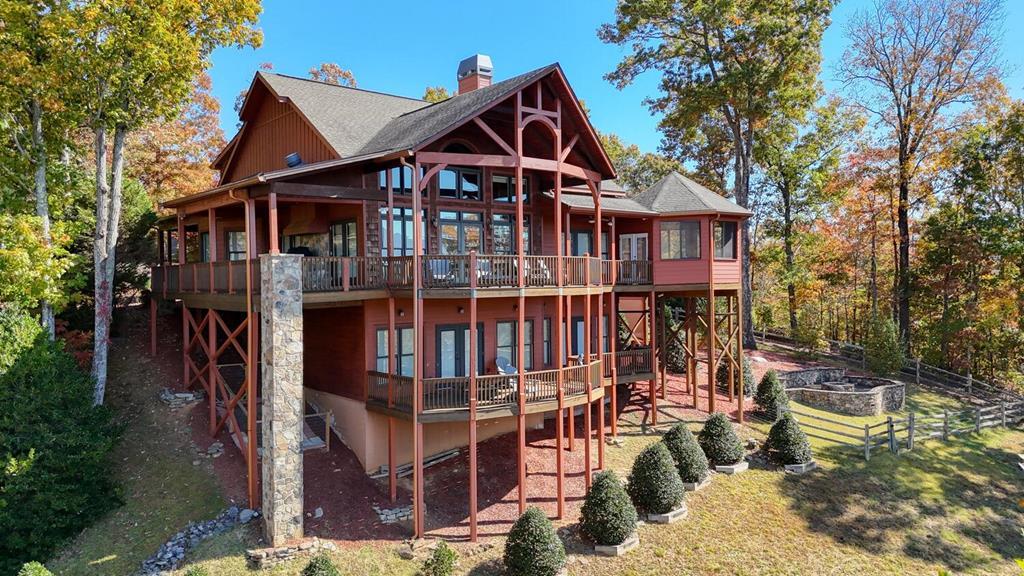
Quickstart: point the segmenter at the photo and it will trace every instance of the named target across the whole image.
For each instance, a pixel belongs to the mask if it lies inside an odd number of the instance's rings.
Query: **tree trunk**
[[[791,334],[795,334],[797,327],[796,294],[793,277],[795,266],[795,259],[792,234],[792,216],[791,195],[788,186],[783,186],[780,190],[784,208],[783,236],[785,259],[785,267],[787,275],[787,286],[789,321]]]
[[[51,226],[48,202],[47,175],[47,153],[45,145],[42,122],[43,112],[38,98],[33,98],[30,107],[33,153],[35,157],[34,190],[36,215],[41,219],[41,234],[44,245],[48,248],[52,245]],[[53,307],[45,298],[40,301],[40,322],[49,339],[53,340],[55,336],[55,325]]]
[[[115,129],[114,141],[111,156],[111,182],[107,181],[106,165],[107,159],[105,126],[95,128],[96,184],[96,203],[97,207],[94,252],[95,282],[94,298],[95,302],[94,349],[92,373],[95,380],[94,405],[103,404],[105,394],[111,323],[114,305],[113,290],[115,263],[115,253],[121,209],[121,194],[124,158],[124,149],[127,131],[124,127],[119,125]]]
[[[899,188],[899,201],[897,215],[899,235],[898,293],[897,297],[898,315],[898,323],[905,352],[909,354],[911,342],[910,295],[910,272],[909,253],[910,247],[909,224],[909,179],[905,175],[905,169],[901,169],[901,174]]]

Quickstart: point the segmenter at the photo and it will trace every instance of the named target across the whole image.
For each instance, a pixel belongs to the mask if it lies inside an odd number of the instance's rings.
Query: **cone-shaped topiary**
[[[770,430],[766,444],[766,448],[775,460],[784,465],[793,465],[809,463],[812,459],[812,452],[806,435],[801,429],[792,414],[787,412],[774,424]]]
[[[623,543],[635,530],[638,517],[635,507],[614,472],[605,471],[596,475],[590,489],[587,493],[581,512],[580,527],[583,533],[597,545],[611,546]]]
[[[320,553],[312,557],[302,571],[301,576],[341,576],[340,572],[331,559],[324,553]]]
[[[639,454],[634,462],[628,482],[627,490],[635,506],[648,514],[665,514],[677,508],[685,496],[685,492],[674,462],[664,442],[659,441],[648,447]]]
[[[513,526],[506,541],[503,559],[507,572],[511,576],[554,576],[564,567],[566,559],[564,546],[546,515],[539,508],[529,507]]]
[[[779,418],[788,406],[788,397],[776,371],[770,369],[762,378],[757,388],[757,392],[754,398],[755,402],[762,412],[766,414],[770,419],[775,420]]]
[[[743,370],[742,369],[743,380],[744,396],[748,398],[754,396],[755,386],[755,382],[751,363],[748,357],[744,356],[742,364]],[[716,383],[718,388],[723,391],[728,391],[728,376],[730,363],[727,359],[723,359],[723,361],[719,362],[716,371]],[[734,371],[734,393],[739,394],[740,376],[739,371]]]
[[[663,437],[664,442],[675,462],[678,473],[682,482],[693,483],[700,483],[708,476],[708,461],[690,430],[683,423],[677,423]]]
[[[741,461],[744,455],[744,450],[731,424],[723,413],[714,413],[708,419],[698,436],[698,442],[710,463],[714,465],[731,465]]]

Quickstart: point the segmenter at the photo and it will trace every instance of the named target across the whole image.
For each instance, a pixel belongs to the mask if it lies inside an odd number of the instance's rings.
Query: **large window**
[[[662,221],[660,225],[660,256],[662,260],[677,259],[700,259],[700,221]]]
[[[720,221],[714,223],[714,234],[715,252],[714,257],[717,259],[736,259],[737,255],[736,249],[737,223],[728,221]]]
[[[542,323],[542,328],[543,364],[546,366],[551,366],[553,356],[552,345],[552,325],[550,317],[544,317]]]
[[[235,261],[245,260],[246,254],[246,239],[244,231],[229,231],[227,234],[227,251],[228,259]]]
[[[439,197],[446,198],[473,200],[481,200],[481,173],[478,169],[455,168],[448,168],[440,171],[438,176],[439,182]]]
[[[412,209],[395,207],[393,211],[394,231],[388,230],[387,208],[380,209],[381,221],[381,256],[387,256],[389,243],[394,243],[394,256],[413,256],[414,244],[413,228],[414,226]],[[424,243],[426,242],[426,213],[424,210],[421,222],[421,232]]]
[[[588,254],[595,257],[597,256],[593,242],[593,233],[589,230],[581,230],[577,229],[572,231],[571,236],[571,251],[573,256],[583,256]],[[601,258],[608,259],[609,236],[607,232],[602,232],[602,239]]]
[[[392,176],[392,188],[395,193],[402,194],[410,194],[413,186],[412,169],[409,167],[404,167],[400,166],[389,169]],[[378,173],[379,185],[380,190],[387,191],[387,183],[386,176],[389,170],[383,170]]]
[[[480,251],[482,247],[483,227],[483,221],[481,213],[469,212],[440,211],[440,250],[442,254],[466,254],[471,251]]]
[[[413,327],[402,327],[395,330],[395,341],[396,345],[395,364],[399,376],[413,376],[414,338]],[[387,328],[378,328],[376,332],[376,372],[388,373],[388,333]]]
[[[515,185],[515,180],[514,176],[504,175],[492,175],[492,194],[494,202],[501,202],[512,203],[516,202]],[[523,203],[529,203],[529,179],[524,177],[523,182]]]
[[[515,233],[515,215],[508,213],[494,213],[492,217],[492,231],[494,247],[493,249],[495,254],[515,254],[517,245],[517,237]],[[523,238],[525,254],[531,254],[530,239],[530,224],[529,217],[524,216],[524,234]]]
[[[497,339],[496,356],[508,359],[513,366],[518,362],[517,331],[517,321],[499,321],[496,326],[497,330],[496,339]],[[528,371],[533,369],[533,319],[524,321],[524,347],[525,363],[524,370]]]

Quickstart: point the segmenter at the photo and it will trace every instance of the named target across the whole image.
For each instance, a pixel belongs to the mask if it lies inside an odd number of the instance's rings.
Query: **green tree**
[[[903,352],[904,347],[899,337],[895,324],[891,318],[881,316],[872,319],[864,345],[865,363],[869,370],[878,375],[885,376],[898,373],[903,366],[904,361]]]
[[[93,256],[95,275],[94,300],[94,348],[92,372],[95,379],[95,403],[102,404],[105,394],[116,253],[121,213],[125,149],[129,135],[155,119],[175,116],[187,99],[193,80],[209,66],[209,54],[218,46],[257,46],[261,41],[261,33],[253,27],[262,8],[258,0],[165,0],[143,3],[126,0],[84,2],[75,13],[77,58],[82,79],[79,83],[81,101],[93,135],[95,172],[96,214]],[[112,144],[107,140],[112,131]]]
[[[438,85],[440,86],[428,86],[425,90],[422,100],[432,103],[436,103],[444,101],[452,97],[452,96],[444,86]]]
[[[950,108],[977,101],[991,86],[992,79],[998,76],[999,20],[1002,0],[880,0],[871,9],[858,11],[847,25],[846,35],[850,43],[839,68],[840,75],[854,90],[858,104],[876,118],[880,134],[895,145],[896,222],[898,227],[897,270],[894,286],[900,336],[908,351],[911,344],[911,322],[910,213],[920,198],[911,199],[911,194],[923,195],[916,187],[920,170],[934,154],[939,140],[962,126],[961,120],[946,115]]]
[[[9,144],[0,155],[0,181],[16,190],[31,190],[41,252],[46,255],[36,270],[46,284],[57,288],[65,265],[50,260],[61,256],[59,246],[54,248],[54,235],[51,225],[49,183],[54,177],[53,163],[68,144],[67,140],[77,121],[74,107],[66,105],[69,87],[74,82],[73,67],[68,58],[71,44],[72,2],[64,0],[1,0],[0,6],[0,61],[4,61],[4,71],[0,76],[0,130]],[[38,301],[41,322],[52,340],[55,332],[54,313],[61,303],[51,300],[52,293],[44,291],[25,295]],[[0,197],[0,205],[6,204]]]
[[[764,181],[772,190],[775,200],[772,205],[778,223],[767,230],[782,239],[785,258],[783,276],[787,290],[790,330],[797,331],[797,279],[807,271],[797,269],[798,228],[823,215],[825,206],[843,192],[843,186],[836,176],[844,147],[859,129],[862,123],[856,115],[843,110],[838,99],[832,98],[825,104],[814,108],[813,114],[806,122],[798,124],[782,118],[774,129],[766,131],[757,148]]]
[[[647,100],[652,111],[663,115],[661,128],[703,126],[721,119],[728,128],[733,162],[733,194],[738,204],[748,208],[755,145],[769,117],[799,120],[816,99],[816,79],[821,59],[819,46],[834,0],[768,0],[756,2],[717,0],[698,2],[655,0],[623,0],[616,5],[616,23],[603,25],[598,33],[602,41],[630,47],[630,52],[607,77],[620,88],[629,84],[639,75],[650,70],[661,71],[660,96]],[[745,220],[742,245],[744,309],[753,310],[750,265],[749,223]],[[744,346],[756,350],[751,318],[744,318]]]
[[[600,133],[600,138],[603,146],[616,170],[618,182],[632,195],[639,193],[656,182],[669,173],[682,170],[682,166],[678,162],[660,154],[642,152],[637,145],[625,143],[620,137],[612,133]]]

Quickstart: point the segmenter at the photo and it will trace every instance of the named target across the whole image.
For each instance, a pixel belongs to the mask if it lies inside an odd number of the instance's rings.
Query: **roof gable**
[[[672,172],[636,196],[635,200],[650,209],[661,214],[716,213],[746,217],[752,215],[750,211],[714,192],[677,172]]]

